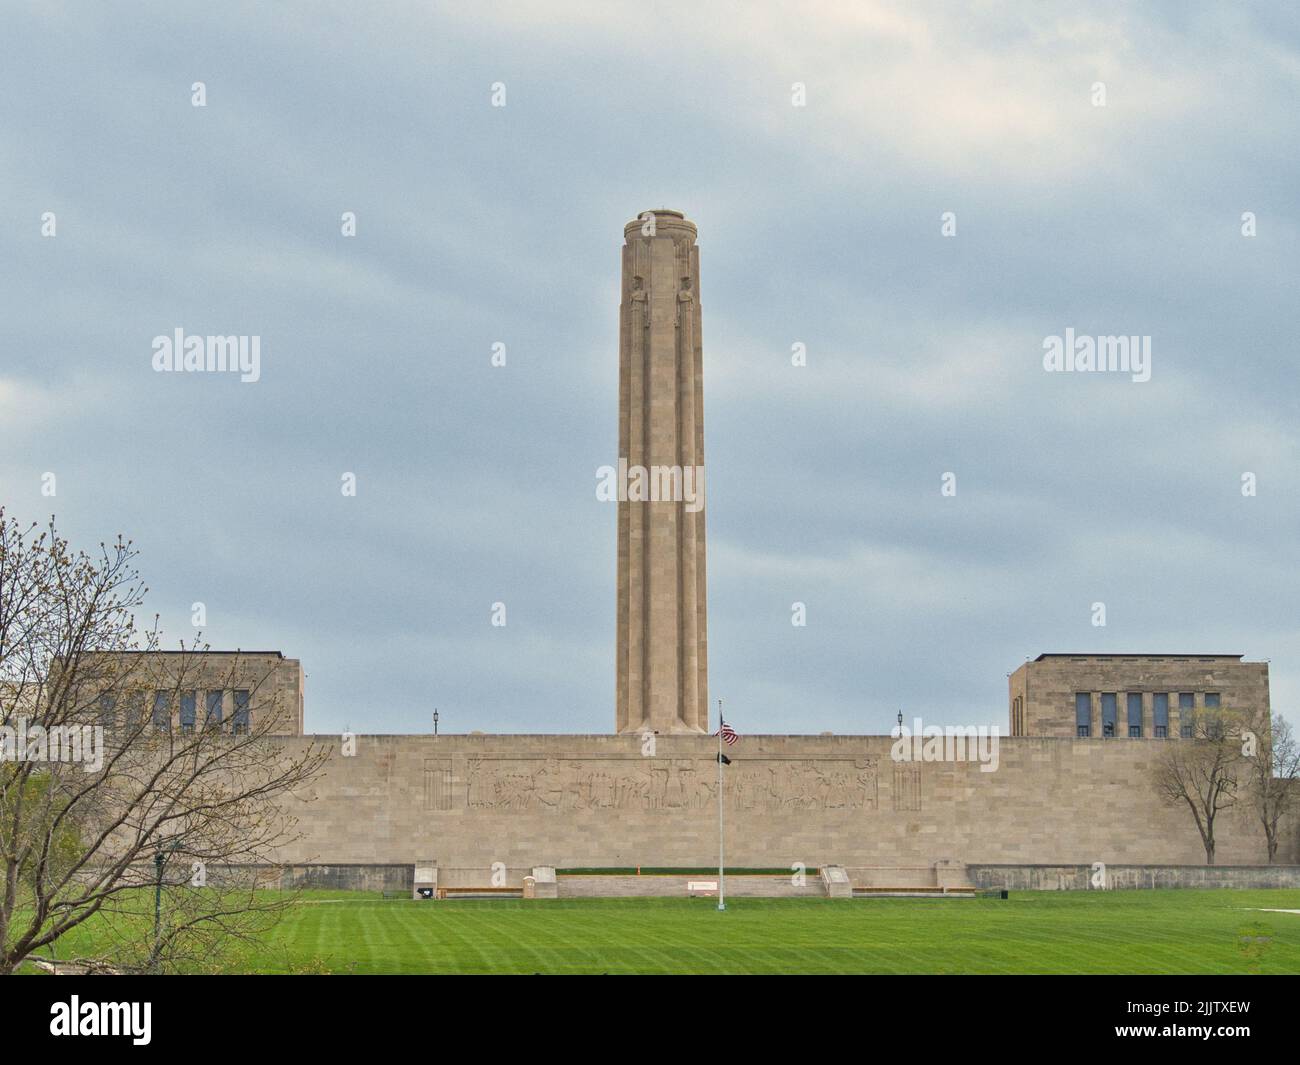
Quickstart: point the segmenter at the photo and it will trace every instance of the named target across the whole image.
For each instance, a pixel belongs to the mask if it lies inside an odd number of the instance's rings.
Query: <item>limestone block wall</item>
[[[728,865],[758,868],[816,867],[836,863],[851,867],[930,867],[938,860],[978,864],[1202,864],[1204,852],[1189,811],[1160,804],[1150,781],[1155,761],[1170,740],[1003,738],[996,772],[982,772],[977,762],[894,763],[889,738],[878,736],[748,736],[727,753],[725,804]],[[511,869],[664,866],[708,867],[717,862],[716,741],[705,736],[659,736],[653,756],[644,756],[638,735],[360,736],[352,758],[333,753],[323,775],[288,803],[304,837],[284,850],[279,859],[291,863],[410,863],[419,858],[485,883],[495,861]],[[1244,805],[1220,815],[1218,857],[1220,864],[1259,864],[1267,860],[1263,835]],[[1286,826],[1280,862],[1300,861],[1295,822]],[[276,740],[292,750],[309,741],[306,737]]]

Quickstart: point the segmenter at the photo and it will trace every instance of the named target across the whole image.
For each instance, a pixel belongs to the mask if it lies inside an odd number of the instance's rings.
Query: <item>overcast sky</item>
[[[679,208],[699,225],[706,428],[710,688],[740,732],[886,732],[898,710],[937,723],[1007,722],[1006,674],[1040,651],[1232,652],[1271,660],[1273,706],[1300,723],[1297,362],[1300,19],[1291,5],[1025,3],[970,13],[964,4],[645,5],[641,4],[46,4],[6,8],[0,35],[0,502],[24,522],[54,514],[75,545],[133,536],[169,646],[194,637],[190,604],[205,603],[212,647],[280,650],[304,663],[309,731],[424,732],[437,705],[445,731],[610,732],[614,722],[616,507],[596,500],[596,468],[617,459],[617,300],[623,223],[649,207]],[[261,377],[153,371],[152,339],[175,331],[261,337]],[[1151,336],[1151,376],[1046,372],[1043,339],[1065,334]],[[790,624],[794,602],[806,603],[807,627]],[[492,603],[506,603],[506,627],[492,627]]]

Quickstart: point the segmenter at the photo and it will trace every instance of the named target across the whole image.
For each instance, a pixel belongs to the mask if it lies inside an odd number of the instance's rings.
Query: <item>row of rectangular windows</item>
[[[1168,734],[1170,692],[1152,692],[1152,718],[1155,738],[1166,738]],[[1142,737],[1143,696],[1141,692],[1127,692],[1126,697],[1126,717],[1129,738]],[[1081,739],[1091,736],[1092,718],[1092,693],[1079,691],[1076,695],[1076,722],[1077,734]],[[1117,733],[1117,716],[1118,694],[1113,692],[1100,692],[1103,737],[1114,737]],[[1192,716],[1195,709],[1195,693],[1181,691],[1178,695],[1181,738],[1191,738],[1193,734]],[[1205,692],[1202,706],[1211,709],[1220,707],[1220,692]]]
[[[251,726],[250,692],[246,690],[232,690],[234,712],[231,719],[231,733],[246,734]],[[154,692],[152,718],[154,729],[168,731],[172,725],[173,691],[160,691]],[[204,694],[204,728],[222,729],[223,724],[223,710],[224,690],[207,690]],[[179,725],[181,733],[192,733],[196,728],[198,691],[180,691],[179,708]],[[100,724],[112,728],[116,723],[117,696],[113,693],[102,693],[98,701]],[[129,727],[139,722],[145,692],[130,692],[126,699],[126,720]]]

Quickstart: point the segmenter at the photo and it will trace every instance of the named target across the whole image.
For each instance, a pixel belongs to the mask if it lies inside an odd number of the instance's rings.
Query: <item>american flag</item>
[[[719,734],[724,742],[729,745],[733,745],[740,739],[739,735],[732,727],[722,720]]]

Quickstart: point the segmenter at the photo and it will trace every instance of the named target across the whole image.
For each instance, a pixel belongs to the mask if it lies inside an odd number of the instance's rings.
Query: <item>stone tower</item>
[[[627,492],[620,491],[618,515],[617,669],[617,732],[700,733],[708,730],[701,319],[697,227],[676,210],[647,212],[624,227],[620,316],[619,466]]]

